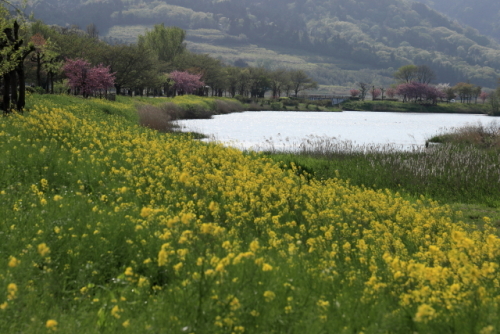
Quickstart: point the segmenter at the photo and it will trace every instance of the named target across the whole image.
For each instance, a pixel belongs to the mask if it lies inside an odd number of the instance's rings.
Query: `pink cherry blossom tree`
[[[401,96],[404,96],[407,100],[416,102],[419,101],[432,101],[433,104],[437,103],[438,99],[442,99],[446,97],[445,93],[435,87],[431,86],[427,84],[415,82],[400,84],[396,89],[396,93]]]
[[[381,96],[382,93],[380,89],[376,88],[374,89],[372,89],[372,99],[374,100]]]
[[[484,104],[489,95],[489,94],[485,92],[481,92],[480,96],[479,96],[483,103]]]
[[[356,89],[351,89],[350,92],[351,97],[358,97],[360,93],[360,91]]]
[[[203,86],[204,82],[200,80],[203,74],[191,74],[187,72],[174,71],[169,74],[170,79],[174,81],[173,89],[180,95],[187,94],[191,94],[197,89]]]
[[[393,88],[388,88],[386,91],[386,95],[391,99],[393,99],[394,98],[396,94],[396,90]]]
[[[91,67],[90,63],[82,59],[66,59],[63,69],[65,74],[68,78],[71,89],[77,94],[82,94],[85,98],[96,92],[100,92],[105,91],[114,85],[114,73],[110,73],[110,68],[102,65],[95,67]]]

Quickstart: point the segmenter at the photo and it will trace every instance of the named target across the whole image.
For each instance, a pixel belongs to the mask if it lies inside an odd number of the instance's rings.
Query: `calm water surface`
[[[247,112],[216,116],[208,120],[185,120],[177,122],[187,131],[196,131],[207,135],[212,139],[243,149],[262,149],[269,145],[269,141],[281,146],[294,145],[311,136],[332,137],[338,140],[349,140],[361,145],[366,144],[392,144],[405,146],[418,145],[424,145],[426,139],[449,128],[458,127],[469,124],[475,125],[479,123],[487,125],[495,119],[484,115],[403,113],[383,112],[278,112],[267,111],[263,112]]]

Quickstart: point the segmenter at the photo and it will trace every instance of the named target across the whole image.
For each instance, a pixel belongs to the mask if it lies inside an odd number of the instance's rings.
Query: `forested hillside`
[[[447,15],[451,18],[477,29],[482,33],[500,41],[500,1],[494,0],[417,0],[427,4],[431,7]]]
[[[188,47],[201,52],[206,52],[232,63],[238,59],[255,64],[257,59],[266,64],[265,55],[260,59],[254,55],[269,49],[279,53],[295,56],[304,60],[291,65],[304,67],[322,84],[348,84],[356,81],[356,75],[373,73],[372,80],[378,80],[382,77],[390,78],[395,69],[406,64],[427,64],[437,73],[437,81],[453,83],[465,81],[488,87],[494,87],[500,72],[500,52],[498,44],[470,27],[461,26],[423,4],[400,0],[317,0],[313,2],[304,0],[225,0],[170,0],[166,1],[138,0],[42,0],[28,8],[39,18],[50,24],[76,24],[84,27],[90,23],[95,23],[103,35],[113,36],[116,32],[127,32],[133,36],[141,32],[141,26],[150,26],[157,23],[164,23],[168,26],[178,26],[187,30]],[[249,45],[256,46],[253,57],[240,49],[240,54],[228,56],[224,47],[235,48]],[[279,62],[273,61],[272,66],[279,67]]]

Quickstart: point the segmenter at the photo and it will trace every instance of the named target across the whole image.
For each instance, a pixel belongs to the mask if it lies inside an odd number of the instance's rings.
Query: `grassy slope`
[[[136,126],[133,100],[126,98],[113,102],[58,96],[31,96],[27,115],[0,119],[0,255],[0,333],[45,333],[57,329],[59,333],[132,333],[153,332],[234,333],[323,333],[328,332],[363,333],[442,333],[446,330],[468,334],[500,325],[496,267],[500,264],[500,242],[487,222],[483,232],[461,223],[452,211],[429,200],[408,201],[391,192],[354,187],[335,178],[321,182],[301,176],[297,168],[285,171],[263,156],[152,131]]]

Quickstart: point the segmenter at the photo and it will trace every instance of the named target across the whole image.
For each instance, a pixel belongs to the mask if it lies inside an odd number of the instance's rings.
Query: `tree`
[[[202,76],[201,74],[191,74],[187,72],[174,71],[168,75],[174,82],[173,89],[180,95],[193,93],[195,90],[204,85],[204,83],[200,80]]]
[[[483,105],[488,97],[488,93],[484,92],[481,92],[480,96],[479,96],[483,103]]]
[[[474,88],[476,87],[472,84],[463,82],[460,82],[453,87],[454,91],[459,95],[462,103],[466,102],[470,103],[474,93]]]
[[[363,82],[359,82],[358,85],[360,93],[360,98],[363,102],[365,98],[369,88],[368,84],[367,84]]]
[[[49,92],[49,88],[53,92],[53,81],[54,75],[58,72],[61,67],[61,63],[59,59],[59,55],[54,44],[50,39],[46,40],[40,33],[37,33],[30,38],[34,46],[34,51],[31,56],[30,61],[36,65],[36,85],[40,87],[43,86],[41,76],[42,69],[47,73],[47,80],[46,91]]]
[[[226,82],[226,78],[221,61],[206,54],[197,54],[185,51],[182,57],[178,57],[173,64],[175,69],[179,71],[186,71],[192,74],[200,74],[202,75],[201,79],[206,85],[210,87],[212,96],[222,96],[227,84]],[[203,95],[208,94],[208,89],[200,89],[197,95]]]
[[[477,100],[481,94],[482,90],[482,87],[480,86],[475,86],[474,88],[473,86],[472,93],[473,98],[474,96],[475,102],[477,105]]]
[[[422,101],[429,101],[436,105],[438,99],[446,98],[446,94],[434,87],[427,84],[415,82],[408,83],[401,84],[397,87],[396,91],[398,95],[404,96],[410,101],[415,101],[413,102]]]
[[[70,87],[74,90],[75,94],[81,93],[85,98],[96,92],[106,90],[114,86],[114,74],[110,73],[110,69],[101,65],[95,67],[91,67],[89,62],[82,59],[74,59],[76,60],[67,59],[63,68],[65,74],[68,78]]]
[[[267,70],[262,67],[252,67],[248,69],[248,79],[249,84],[248,86],[250,93],[251,98],[264,98],[266,91],[270,89],[270,82]]]
[[[140,35],[138,39],[139,46],[143,46],[149,48],[155,52],[159,60],[168,63],[172,62],[178,56],[184,53],[185,49],[184,41],[186,33],[184,30],[176,27],[165,27],[164,24],[159,25],[155,25],[153,31],[147,31],[144,36]]]
[[[391,99],[393,99],[394,98],[396,94],[396,90],[393,88],[388,88],[386,91],[386,95]]]
[[[350,92],[351,97],[358,97],[360,95],[360,91],[356,89],[351,89]]]
[[[281,92],[282,88],[286,83],[289,79],[289,75],[285,69],[276,69],[278,70],[271,71],[269,74],[270,83],[271,87],[272,93],[273,98],[278,98],[281,96]]]
[[[92,23],[87,26],[86,31],[89,37],[94,39],[98,39],[99,37],[99,31],[94,23]]]
[[[160,65],[154,51],[143,46],[135,44],[127,45],[121,44],[111,46],[103,51],[98,61],[110,67],[110,71],[116,73],[114,86],[118,95],[122,94],[122,89],[127,88],[133,90],[137,88],[150,87],[156,87],[160,88],[166,81],[165,75],[160,74],[163,70]]]
[[[418,68],[416,65],[406,65],[401,67],[394,73],[394,77],[398,82],[405,83],[409,83],[413,81],[417,78]]]
[[[489,96],[489,100],[492,110],[491,115],[496,116],[500,115],[500,102],[499,89],[496,89],[498,90],[492,92]]]
[[[435,80],[435,73],[429,66],[425,65],[418,65],[416,71],[416,78],[418,82],[424,84],[428,84],[434,80]]]
[[[9,113],[14,109],[22,111],[25,105],[25,80],[24,61],[30,53],[34,51],[34,47],[32,43],[24,46],[24,41],[20,34],[20,26],[16,19],[13,21],[7,18],[7,14],[5,8],[1,5],[0,10],[0,75],[3,80],[3,99],[1,107],[4,113]]]
[[[372,100],[376,100],[382,93],[380,89],[373,87],[371,92],[372,96]]]
[[[227,87],[226,87],[231,97],[234,98],[237,92],[239,79],[239,74],[241,71],[241,69],[237,67],[226,67],[224,70],[225,72]]]
[[[294,70],[290,72],[290,80],[292,84],[293,90],[295,94],[295,97],[298,97],[298,93],[301,91],[310,89],[314,89],[318,87],[317,83],[310,78],[303,70]]]

